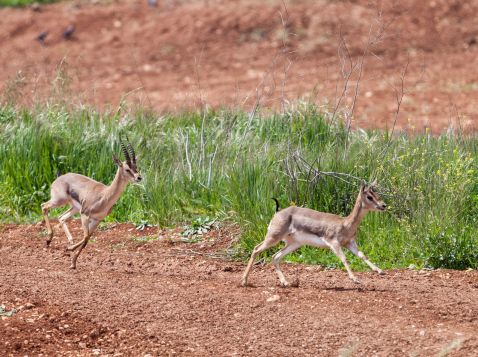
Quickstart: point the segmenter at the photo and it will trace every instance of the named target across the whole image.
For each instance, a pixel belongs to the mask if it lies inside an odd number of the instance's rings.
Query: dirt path
[[[339,33],[343,35],[354,63],[358,63],[372,26],[373,43],[362,71],[353,124],[362,127],[392,127],[397,107],[396,92],[401,86],[400,77],[408,61],[404,84],[405,93],[397,120],[400,128],[421,133],[426,125],[434,134],[451,126],[472,130],[478,129],[478,78],[475,60],[478,54],[478,36],[476,21],[478,3],[456,0],[413,1],[374,0],[320,1],[298,0],[288,1],[286,10],[282,0],[261,1],[253,0],[162,0],[156,8],[150,8],[145,0],[88,1],[77,0],[42,6],[38,12],[30,9],[0,9],[1,22],[0,85],[10,98],[31,105],[41,99],[87,103],[97,108],[116,108],[121,100],[161,110],[177,110],[201,106],[205,103],[214,106],[236,106],[248,110],[253,107],[259,93],[261,106],[280,108],[284,101],[300,99],[333,106],[345,87],[341,69],[351,67],[346,58],[339,59]],[[341,104],[351,108],[354,98],[354,90],[360,71],[354,71]],[[62,39],[62,32],[70,25],[76,25],[76,30],[70,40]],[[43,44],[34,39],[45,30],[48,34]]]
[[[287,276],[300,279],[300,288],[278,288],[275,274],[270,266],[256,266],[250,279],[254,287],[242,288],[238,286],[244,264],[214,258],[231,240],[225,231],[215,231],[205,243],[188,244],[184,243],[167,244],[163,241],[143,241],[145,236],[155,236],[153,231],[139,232],[129,225],[122,225],[99,232],[80,258],[77,271],[68,270],[69,259],[64,252],[65,239],[61,237],[54,240],[49,250],[44,249],[41,226],[7,226],[0,228],[0,302],[8,310],[15,308],[19,310],[14,316],[0,319],[0,356],[75,355],[143,356],[150,355],[287,356],[294,355],[336,356],[341,352],[361,356],[401,356],[405,355],[434,356],[441,351],[452,350],[451,356],[470,356],[478,352],[478,272],[441,270],[430,272],[390,271],[383,277],[365,273],[357,273],[364,283],[361,287],[351,284],[343,271],[325,271],[315,266],[284,264]],[[74,233],[80,229],[76,223]]]

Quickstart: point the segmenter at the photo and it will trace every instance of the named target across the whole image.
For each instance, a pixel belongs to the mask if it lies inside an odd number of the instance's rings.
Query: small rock
[[[75,31],[75,25],[69,25],[64,31],[62,35],[65,40],[70,40],[72,37]]]
[[[420,270],[419,269],[418,274],[426,276],[429,276],[430,274],[431,273],[427,270]]]
[[[153,66],[149,64],[144,64],[142,68],[144,72],[151,72],[153,70]]]
[[[278,295],[273,295],[266,300],[268,302],[275,302],[280,300],[280,296]]]

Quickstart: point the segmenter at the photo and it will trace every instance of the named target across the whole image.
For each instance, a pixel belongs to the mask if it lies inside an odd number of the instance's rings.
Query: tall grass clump
[[[138,153],[138,165],[145,180],[141,186],[129,186],[108,219],[138,222],[143,220],[169,226],[206,216],[213,216],[238,222],[242,231],[238,248],[239,254],[247,254],[263,237],[274,210],[273,197],[279,198],[283,206],[294,204],[343,215],[348,214],[352,208],[361,179],[377,178],[383,197],[390,208],[387,213],[368,214],[360,228],[359,243],[371,258],[383,267],[406,267],[410,265],[455,268],[478,267],[478,242],[476,225],[478,216],[477,138],[451,135],[431,136],[426,133],[410,136],[403,133],[391,136],[387,132],[358,130],[348,133],[341,124],[314,106],[298,106],[283,114],[265,113],[252,116],[242,112],[224,110],[159,116],[149,112],[100,114],[88,109],[69,110],[60,105],[25,111],[8,106],[0,107],[0,219],[4,221],[33,221],[41,219],[40,204],[48,199],[50,184],[58,173],[78,172],[105,183],[112,181],[116,169],[110,156],[119,153],[118,136],[126,133]],[[304,247],[290,259],[304,262],[334,265],[339,261],[326,251]],[[351,256],[352,264],[363,267],[355,258]]]
[[[37,4],[50,3],[58,1],[59,0],[0,0],[0,7],[13,6],[24,6],[37,3]]]

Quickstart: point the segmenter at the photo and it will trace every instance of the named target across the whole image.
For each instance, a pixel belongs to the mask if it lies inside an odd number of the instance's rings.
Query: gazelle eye
[[[367,195],[367,199],[371,201],[373,200],[373,197],[369,195],[368,197]]]

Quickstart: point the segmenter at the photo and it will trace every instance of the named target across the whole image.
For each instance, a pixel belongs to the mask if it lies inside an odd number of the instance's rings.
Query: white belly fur
[[[291,234],[295,240],[303,245],[308,245],[321,248],[329,248],[327,244],[323,238],[316,235],[300,231],[296,231],[292,233]]]

